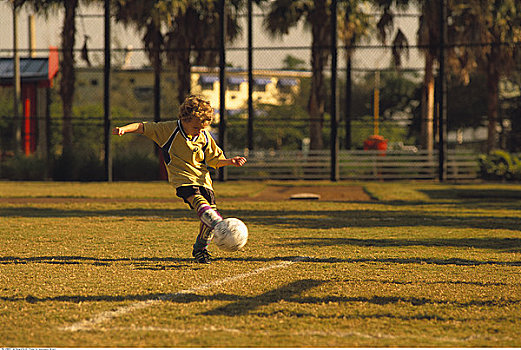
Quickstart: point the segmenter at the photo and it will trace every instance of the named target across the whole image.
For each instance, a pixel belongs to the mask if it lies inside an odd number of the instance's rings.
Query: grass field
[[[34,183],[0,182],[0,347],[414,347],[521,347],[521,185],[487,184],[388,183],[374,182],[335,184],[363,186],[372,200],[344,202],[326,201],[248,201],[268,183],[216,183],[220,212],[225,216],[242,218],[250,229],[250,239],[243,252],[227,253],[212,249],[216,259],[211,265],[194,264],[190,255],[198,221],[180,200],[173,198],[174,191],[165,183]],[[304,183],[283,184],[297,186]]]

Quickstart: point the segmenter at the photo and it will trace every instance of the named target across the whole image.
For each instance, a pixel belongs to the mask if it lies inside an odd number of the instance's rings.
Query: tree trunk
[[[178,46],[180,50],[176,55],[177,82],[178,98],[180,105],[184,100],[190,93],[191,89],[191,74],[190,51],[190,46],[188,40],[184,40],[182,45]],[[180,40],[178,38],[178,44],[180,44]]]
[[[496,126],[497,128],[498,108],[499,77],[499,73],[494,59],[492,57],[489,61],[487,68],[487,108],[488,124],[487,147],[486,151],[488,153],[497,148],[497,133]]]
[[[310,97],[308,103],[308,111],[310,118],[310,149],[323,149],[323,137],[322,133],[325,104],[324,79],[323,69],[329,57],[329,44],[330,40],[329,33],[329,25],[326,2],[323,0],[315,1],[315,10],[311,16],[312,30],[312,53],[311,58],[312,76]]]
[[[423,91],[422,95],[421,118],[421,147],[431,153],[433,150],[433,131],[434,109],[434,78],[433,69],[434,57],[428,53],[426,53],[425,62],[425,69]]]
[[[76,12],[78,4],[78,0],[72,0],[64,2],[65,13],[62,32],[62,53],[63,57],[61,61],[61,73],[60,94],[62,101],[63,120],[62,131],[63,140],[62,141],[63,152],[66,153],[70,151],[72,146],[73,133],[72,120],[72,112],[75,84],[75,76],[74,63],[75,65],[74,52],[76,27],[75,22]]]
[[[310,96],[308,103],[308,111],[310,118],[310,149],[323,149],[323,137],[322,133],[325,104],[324,81],[323,69],[324,65],[322,62],[320,50],[322,50],[313,46],[312,53],[312,78]]]
[[[190,93],[191,89],[191,63],[190,59],[191,55],[191,46],[190,39],[192,26],[190,22],[195,20],[192,12],[188,12],[181,17],[176,18],[175,26],[170,28],[167,36],[166,45],[168,49],[167,57],[169,62],[175,66],[177,81],[177,98],[180,105]]]

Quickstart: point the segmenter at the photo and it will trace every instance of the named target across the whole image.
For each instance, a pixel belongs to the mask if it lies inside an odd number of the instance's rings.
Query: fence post
[[[346,67],[346,89],[345,102],[346,100],[345,109],[345,149],[349,151],[352,147],[351,129],[352,109],[352,61],[350,55],[350,53],[346,53],[347,58]]]
[[[105,35],[104,60],[105,58],[104,67],[104,106],[105,148],[105,157],[104,161],[106,181],[113,182],[112,171],[111,138],[110,140],[111,130],[110,91],[111,56],[111,40],[110,11],[110,1],[105,1],[105,12],[104,19]]]
[[[447,179],[447,167],[446,160],[447,146],[446,142],[447,128],[447,82],[445,68],[445,47],[448,39],[447,30],[447,0],[440,0],[440,31],[439,54],[439,82],[438,101],[439,105],[438,112],[438,120],[439,126],[438,130],[439,136],[439,166],[438,173],[439,181],[442,182]]]
[[[248,150],[253,150],[254,146],[253,129],[254,113],[252,96],[253,92],[253,35],[252,12],[252,0],[247,0],[248,12]]]
[[[219,109],[220,116],[219,129],[219,143],[222,150],[226,151],[226,115],[225,94],[226,90],[225,71],[226,62],[225,49],[225,4],[226,0],[219,0],[219,27],[220,31],[219,62],[219,82],[220,80],[219,95],[220,104]],[[226,181],[227,176],[226,167],[222,167],[218,169],[218,177],[219,181]]]
[[[330,139],[331,155],[331,181],[339,181],[339,176],[338,151],[339,151],[338,128],[338,116],[337,109],[338,111],[337,96],[337,0],[333,0],[331,3],[331,77],[331,135]]]

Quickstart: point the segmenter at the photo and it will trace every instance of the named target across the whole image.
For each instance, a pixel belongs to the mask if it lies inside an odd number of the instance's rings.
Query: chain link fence
[[[49,47],[60,47],[61,12],[53,18],[36,15],[35,48],[29,46],[30,29],[29,12],[20,12],[20,54],[22,64],[21,108],[17,118],[14,113],[12,77],[7,68],[0,74],[0,121],[2,165],[19,152],[34,159],[32,163],[19,162],[16,169],[3,166],[0,177],[8,178],[19,172],[26,178],[80,179],[103,180],[104,130],[103,9],[98,6],[82,6],[77,14],[76,27],[75,68],[76,80],[72,114],[73,144],[80,156],[75,161],[61,162],[63,115],[59,91],[61,76],[59,72],[44,83],[31,81],[31,57],[49,57]],[[311,62],[311,32],[302,22],[283,36],[272,37],[263,27],[264,13],[254,6],[252,55],[254,114],[248,115],[248,74],[247,16],[241,15],[238,20],[243,35],[226,47],[227,79],[226,102],[227,137],[226,149],[233,153],[247,153],[253,151],[308,151],[310,146],[310,123],[314,121],[307,110],[312,83]],[[416,152],[427,147],[421,122],[424,90],[425,56],[416,38],[420,17],[416,10],[395,15],[394,32],[402,31],[409,42],[398,67],[393,59],[393,45],[378,42],[375,35],[351,47],[338,42],[338,135],[341,150],[362,150],[366,141],[373,135],[379,135],[386,140],[388,150]],[[112,125],[117,126],[137,121],[169,120],[176,119],[178,105],[176,68],[164,61],[160,78],[159,114],[154,107],[154,74],[141,40],[142,33],[114,22],[112,26],[112,60],[110,96]],[[487,132],[486,80],[481,74],[474,74],[466,85],[454,77],[449,78],[448,95],[448,147],[452,150],[466,149],[478,153],[485,151]],[[153,143],[141,136],[112,137],[112,154],[115,180],[156,179],[160,177],[157,153]],[[500,148],[517,153],[521,147],[521,70],[516,66],[509,78],[501,81],[499,92],[499,112],[498,135]],[[217,139],[220,118],[218,68],[193,65],[191,77],[191,91],[209,99],[216,110],[216,119],[211,129]],[[329,59],[324,69],[324,113],[321,125],[324,150],[329,148],[331,103],[329,87],[331,68]],[[0,43],[0,67],[12,66],[13,46],[5,37]],[[12,21],[10,5],[3,3],[0,18],[6,38],[11,32]],[[437,143],[437,124],[435,119],[430,133],[434,150]],[[371,14],[373,22],[378,22],[379,12]],[[250,141],[248,130],[249,123],[253,131]],[[217,58],[219,53],[216,47],[213,51]],[[352,55],[347,59],[348,48]]]

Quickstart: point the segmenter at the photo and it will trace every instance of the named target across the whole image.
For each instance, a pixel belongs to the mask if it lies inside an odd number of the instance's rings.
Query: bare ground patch
[[[277,201],[290,200],[292,196],[302,194],[304,198],[307,195],[314,195],[318,196],[320,201],[371,201],[372,199],[364,190],[362,186],[268,186],[256,195],[251,197],[231,198],[228,200],[263,201]]]

